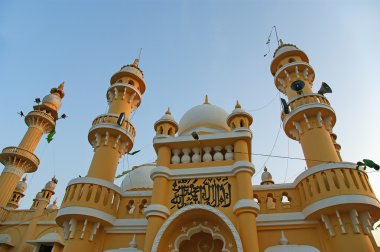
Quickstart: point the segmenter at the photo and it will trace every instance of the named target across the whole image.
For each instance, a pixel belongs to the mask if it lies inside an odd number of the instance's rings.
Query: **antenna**
[[[139,54],[138,57],[139,62],[140,60],[141,55],[142,51],[142,48],[140,48]]]
[[[273,30],[275,31],[276,39],[279,47],[280,45],[280,40],[278,39],[278,35],[276,25],[275,25],[271,28],[270,35],[269,33],[268,39],[266,43],[268,47],[268,52],[263,56],[266,57],[270,52],[270,45],[271,39],[270,41],[272,34]]]

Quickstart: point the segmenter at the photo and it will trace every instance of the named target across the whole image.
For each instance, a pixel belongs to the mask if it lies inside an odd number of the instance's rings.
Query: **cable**
[[[289,159],[287,159],[286,162],[286,168],[285,172],[284,183],[286,182],[288,169],[289,163]],[[289,153],[289,139],[288,137],[287,148],[287,155],[290,156]]]
[[[246,111],[250,111],[252,112],[261,110],[265,108],[271,104],[275,99],[277,97],[279,97],[279,91],[268,103],[263,106],[259,107],[260,108],[246,110]]]

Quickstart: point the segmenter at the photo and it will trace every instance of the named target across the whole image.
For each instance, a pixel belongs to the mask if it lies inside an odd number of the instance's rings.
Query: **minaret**
[[[21,177],[25,173],[30,173],[36,171],[40,162],[38,158],[34,153],[35,150],[43,134],[51,132],[55,127],[58,116],[58,111],[61,106],[61,100],[64,96],[64,82],[57,88],[51,89],[50,94],[44,97],[41,105],[34,106],[34,110],[28,113],[25,117],[25,123],[29,126],[28,130],[21,141],[18,147],[5,147],[0,155],[0,161],[5,167],[0,177],[0,207],[5,207],[9,201],[14,190]]]
[[[19,206],[20,199],[24,197],[24,193],[27,187],[26,179],[26,175],[21,181],[19,181],[13,193],[10,201],[8,202],[7,207],[8,208],[17,209]]]
[[[377,251],[377,247],[373,241],[371,230],[373,230],[373,215],[377,219],[379,214],[380,205],[369,183],[367,174],[362,169],[357,169],[355,163],[341,162],[340,153],[340,145],[336,143],[336,136],[333,132],[333,127],[336,121],[335,112],[324,95],[326,91],[331,92],[325,82],[317,93],[313,92],[312,88],[314,77],[314,71],[309,62],[307,55],[293,44],[281,44],[274,54],[274,58],[271,64],[271,71],[277,88],[288,97],[288,102],[282,100],[283,106],[282,120],[285,132],[289,137],[300,142],[309,169],[300,174],[294,182],[299,193],[305,219],[318,221],[319,234],[325,237],[326,249],[330,251]]]
[[[323,94],[313,92],[314,71],[306,54],[294,45],[290,44],[284,44],[280,41],[281,44],[275,52],[271,65],[271,72],[274,77],[276,88],[288,97],[288,101],[282,114],[283,125],[285,133],[292,139],[299,141],[302,147],[308,168],[312,167],[316,165],[331,162],[337,162],[341,161],[331,136],[330,135],[335,124],[336,120],[335,112],[326,98]]]
[[[145,83],[142,72],[138,66],[138,60],[136,59],[133,64],[124,66],[116,73],[111,78],[110,82],[111,86],[107,89],[107,100],[109,104],[109,109],[107,113],[100,115],[94,119],[88,135],[89,141],[94,149],[94,155],[87,176],[78,178],[69,182],[64,199],[58,212],[56,220],[59,225],[64,227],[66,243],[64,251],[97,251],[99,244],[96,240],[96,234],[104,232],[104,227],[112,225],[113,220],[116,216],[117,208],[121,197],[119,189],[113,183],[119,159],[132,149],[135,135],[135,129],[130,120],[130,115],[140,105],[142,95],[145,91]]]
[[[31,209],[36,209],[38,208],[45,209],[50,202],[51,197],[55,194],[55,188],[58,181],[55,177],[55,176],[50,180],[52,181],[47,182],[44,188],[39,192],[37,194],[35,198],[34,200],[33,198],[33,203]]]

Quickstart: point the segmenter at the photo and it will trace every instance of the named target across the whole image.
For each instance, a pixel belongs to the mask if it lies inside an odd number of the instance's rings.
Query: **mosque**
[[[86,176],[74,178],[68,183],[65,195],[59,207],[55,201],[50,203],[57,183],[56,177],[48,182],[36,196],[30,209],[17,209],[27,187],[27,182],[23,174],[36,172],[40,161],[34,152],[43,134],[52,133],[59,117],[58,112],[65,94],[63,84],[51,91],[25,118],[28,129],[18,146],[4,148],[0,155],[0,161],[4,166],[0,181],[0,251],[19,252],[75,251],[134,252],[282,252],[289,251],[296,252],[379,251],[371,231],[374,222],[380,218],[380,205],[363,170],[357,170],[354,163],[342,162],[340,148],[333,130],[336,120],[335,111],[324,95],[325,90],[313,91],[314,71],[306,54],[294,45],[281,43],[274,54],[270,67],[276,88],[289,98],[283,101],[283,110],[281,117],[286,135],[301,144],[307,167],[292,183],[275,183],[267,168],[261,175],[261,185],[252,185],[252,175],[256,172],[251,157],[252,133],[250,129],[253,119],[238,102],[230,114],[208,101],[207,96],[203,104],[195,106],[185,113],[177,124],[169,110],[153,125],[156,134],[153,138],[153,145],[157,155],[157,161],[134,167],[125,177],[120,186],[114,184],[118,160],[124,155],[131,152],[136,134],[135,129],[130,119],[130,114],[139,107],[146,84],[137,60],[132,64],[124,66],[111,77],[107,92],[108,112],[95,118],[88,134],[88,140],[94,150],[94,155]]]

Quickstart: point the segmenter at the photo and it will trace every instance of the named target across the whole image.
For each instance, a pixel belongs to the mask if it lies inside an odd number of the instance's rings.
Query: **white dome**
[[[227,120],[228,114],[225,110],[217,106],[207,103],[205,103],[194,107],[189,110],[184,114],[179,123],[179,128],[178,135],[190,135],[194,131],[203,131],[211,133],[224,132],[231,131],[227,124]]]
[[[156,166],[154,163],[148,163],[140,166],[138,166],[134,168],[132,168],[132,171],[125,175],[121,185],[122,191],[134,190],[141,189],[152,189],[153,187],[153,182],[150,177],[151,170]]]
[[[55,110],[59,110],[61,107],[61,97],[55,94],[50,94],[46,96],[45,96],[42,101],[42,103],[46,103],[50,105],[52,105],[57,109]]]

